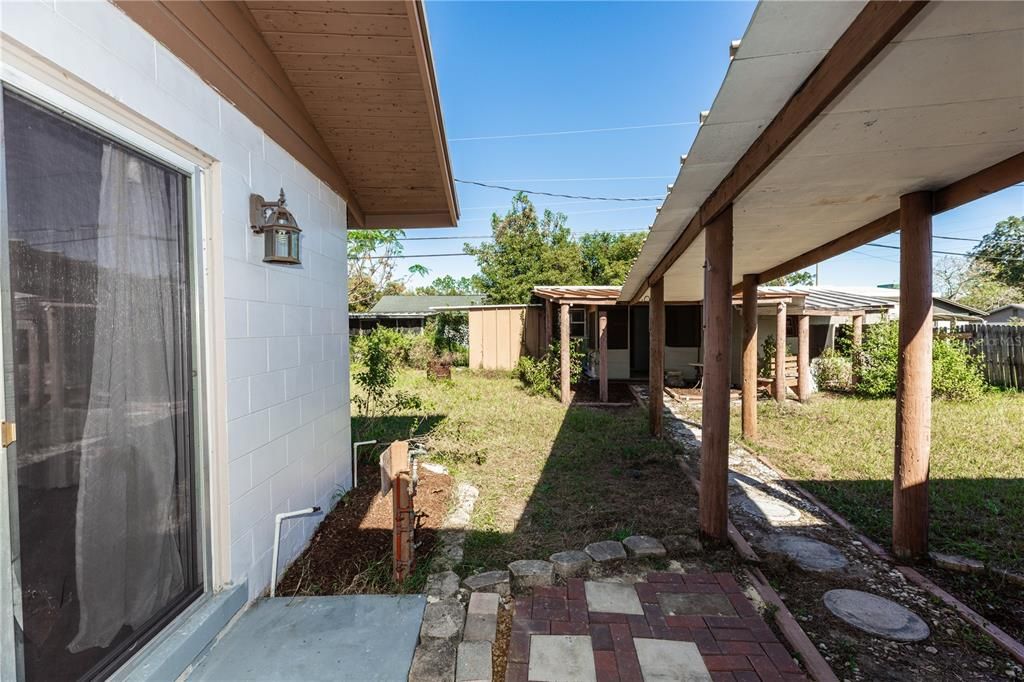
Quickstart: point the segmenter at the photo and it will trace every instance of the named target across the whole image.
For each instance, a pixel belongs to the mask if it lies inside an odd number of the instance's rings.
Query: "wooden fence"
[[[996,324],[968,324],[957,327],[958,335],[965,340],[971,349],[981,357],[986,380],[993,385],[1024,390],[1024,326]]]
[[[469,308],[469,367],[475,369],[512,370],[522,355],[537,356],[541,352],[543,325],[543,309],[538,306],[482,306]]]

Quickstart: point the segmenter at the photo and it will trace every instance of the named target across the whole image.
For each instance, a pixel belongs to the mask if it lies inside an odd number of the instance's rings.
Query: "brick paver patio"
[[[705,573],[685,574],[650,572],[645,581],[634,584],[602,583],[573,579],[566,586],[534,588],[532,595],[516,598],[506,676],[508,682],[571,680],[619,681],[623,682],[664,680],[738,682],[807,680],[806,676],[742,592],[731,573]],[[592,652],[592,662],[583,652]]]

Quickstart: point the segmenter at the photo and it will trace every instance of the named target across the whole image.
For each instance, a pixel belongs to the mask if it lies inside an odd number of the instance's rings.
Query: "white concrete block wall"
[[[5,2],[0,17],[2,37],[17,42],[219,161],[222,180],[220,217],[223,260],[210,266],[223,269],[225,338],[214,340],[226,350],[227,451],[212,454],[227,459],[230,530],[230,574],[233,580],[248,579],[251,598],[269,586],[274,515],[278,512],[316,505],[329,509],[337,491],[351,486],[345,238],[346,209],[342,200],[155,40],[112,5],[104,1]],[[282,187],[303,231],[301,267],[262,264],[263,240],[249,231],[248,203],[251,191],[273,200]],[[290,522],[282,536],[282,565],[293,559],[310,538],[319,518]]]

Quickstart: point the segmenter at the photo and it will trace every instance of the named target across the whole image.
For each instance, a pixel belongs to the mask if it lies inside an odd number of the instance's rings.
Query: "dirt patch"
[[[572,388],[572,403],[595,403],[600,401],[599,384],[595,381],[588,381]],[[634,404],[635,400],[627,382],[609,382],[608,389],[608,403]]]
[[[404,592],[417,591],[423,579],[416,573],[402,585],[395,585],[390,578],[392,567],[392,495],[381,496],[379,492],[379,469],[376,464],[362,463],[359,469],[360,487],[346,494],[319,526],[306,549],[291,565],[278,585],[278,593],[282,595],[326,595],[335,594]],[[447,512],[454,482],[450,476],[429,472],[420,467],[414,505],[418,516],[415,537],[417,558],[423,567],[437,542],[437,532]]]
[[[505,597],[499,606],[495,641],[492,650],[492,680],[505,680],[513,615],[513,601],[511,597]]]

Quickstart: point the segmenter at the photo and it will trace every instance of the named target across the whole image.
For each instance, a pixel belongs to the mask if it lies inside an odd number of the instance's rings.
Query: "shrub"
[[[405,359],[405,363],[410,367],[417,369],[426,369],[432,360],[436,359],[438,355],[435,349],[432,337],[425,332],[422,334],[408,335],[408,348]]]
[[[360,344],[353,344],[353,348],[358,347],[358,357],[360,365],[353,375],[353,379],[362,392],[352,397],[360,415],[364,417],[376,417],[387,416],[406,409],[419,409],[422,405],[420,399],[412,394],[396,390],[395,386],[399,367],[402,363],[407,341],[404,335],[392,329],[379,327],[360,339]]]
[[[979,398],[984,389],[985,383],[979,359],[973,355],[962,340],[946,334],[937,334],[933,341],[932,364],[932,396],[954,400],[971,400]],[[857,392],[868,397],[891,397],[896,393],[899,344],[899,331],[897,321],[889,321],[868,326],[865,331],[864,342],[857,356]]]
[[[812,364],[812,374],[818,390],[847,391],[852,387],[853,371],[852,361],[836,350],[826,349]]]
[[[539,358],[524,356],[519,359],[513,373],[521,381],[528,392],[534,395],[556,395],[560,387],[560,374],[561,370],[560,345],[558,341],[553,341],[543,356]],[[570,354],[570,383],[575,384],[582,380],[584,364],[586,353],[582,339],[574,339],[571,345]]]

